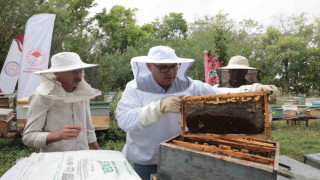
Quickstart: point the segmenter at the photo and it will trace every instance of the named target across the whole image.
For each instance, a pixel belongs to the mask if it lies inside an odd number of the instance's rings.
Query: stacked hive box
[[[99,130],[108,129],[109,127],[109,110],[110,112],[109,104],[105,102],[91,102],[90,105],[91,114],[93,126],[94,126],[95,130]]]
[[[13,93],[9,94],[0,93],[0,108],[11,109],[13,109],[14,105],[14,101],[15,95]]]
[[[307,110],[308,114],[308,117],[311,118],[316,118],[316,119],[320,118],[320,101],[311,101],[312,106],[308,106],[308,112]]]
[[[17,99],[17,104],[16,108],[17,112],[17,120],[16,124],[17,128],[17,131],[22,132],[26,124],[28,108],[28,97],[23,97],[25,98],[22,98],[18,100]]]
[[[286,105],[299,105],[299,101],[295,100],[286,100],[286,102],[285,100],[283,104]]]
[[[6,134],[10,131],[12,123],[12,121],[14,114],[13,109],[0,109],[0,137],[2,137],[6,136]]]
[[[320,118],[320,106],[312,106],[308,107],[307,113],[309,118]]]
[[[207,96],[195,96],[187,97],[182,99],[181,114],[181,135],[172,138],[160,144],[160,155],[158,165],[158,171],[157,178],[162,179],[239,179],[251,180],[277,179],[279,151],[279,143],[263,140],[260,138],[270,138],[270,129],[269,118],[267,98],[267,94],[262,92],[257,93],[250,93],[230,94]],[[186,125],[190,131],[185,133]],[[260,135],[267,129],[266,135]]]
[[[271,111],[272,116],[272,120],[281,120],[283,117],[282,107],[280,106],[269,106],[269,110]]]
[[[307,106],[303,105],[282,105],[283,117],[284,118],[301,118],[309,116],[307,114]]]

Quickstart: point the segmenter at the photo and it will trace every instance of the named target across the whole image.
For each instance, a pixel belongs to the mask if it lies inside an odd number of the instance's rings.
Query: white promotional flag
[[[19,76],[20,70],[20,66],[22,54],[22,48],[24,36],[24,34],[19,34],[13,40],[7,56],[0,75],[0,93],[13,93]]]
[[[27,22],[25,31],[24,42],[24,48],[23,48],[21,65],[19,82],[18,85],[18,99],[24,97],[28,97],[34,93],[39,85],[41,81],[40,77],[34,74],[33,72],[47,69],[49,60],[51,43],[54,24],[55,18],[55,14],[39,14],[31,17]]]

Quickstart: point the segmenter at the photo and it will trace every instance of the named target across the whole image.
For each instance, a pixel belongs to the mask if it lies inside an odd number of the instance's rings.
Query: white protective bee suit
[[[162,114],[160,111],[160,100],[168,96],[181,95],[187,96],[194,95],[201,95],[245,92],[254,91],[255,86],[243,86],[239,88],[216,88],[197,80],[194,80],[186,76],[186,73],[191,66],[194,60],[177,57],[173,49],[163,46],[157,46],[150,49],[148,56],[140,56],[131,59],[131,65],[134,76],[134,80],[130,81],[127,85],[118,104],[116,111],[116,118],[120,128],[127,132],[126,143],[122,151],[128,160],[138,164],[147,165],[154,165],[158,163],[159,145],[162,142],[176,135],[180,134],[180,114],[176,113],[170,113]],[[163,90],[156,82],[152,76],[151,72],[147,68],[146,63],[181,63],[181,66],[178,70],[177,77],[167,91]]]

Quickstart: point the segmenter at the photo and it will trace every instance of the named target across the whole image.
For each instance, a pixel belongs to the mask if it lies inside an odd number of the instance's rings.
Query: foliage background
[[[195,59],[194,65],[188,73],[193,79],[204,80],[204,51],[208,51],[212,55],[218,57],[223,65],[227,65],[229,58],[235,55],[241,55],[247,57],[251,66],[261,70],[261,83],[266,84],[274,84],[281,88],[284,95],[294,95],[319,96],[319,89],[320,81],[318,76],[320,69],[320,50],[319,46],[320,38],[320,17],[313,17],[304,13],[287,17],[280,16],[277,20],[280,25],[276,26],[264,27],[260,24],[250,19],[244,19],[238,22],[230,18],[228,14],[222,11],[213,16],[202,17],[192,23],[187,23],[182,13],[170,13],[161,18],[156,18],[153,22],[140,26],[136,24],[135,15],[138,9],[132,9],[121,6],[114,6],[108,11],[104,9],[93,16],[89,16],[89,9],[96,5],[94,0],[20,0],[13,1],[6,0],[0,0],[0,67],[2,67],[13,38],[18,34],[24,32],[26,22],[32,15],[40,13],[55,13],[56,17],[51,49],[51,55],[63,51],[73,51],[78,53],[85,62],[101,64],[99,70],[87,73],[87,80],[96,87],[105,92],[124,88],[127,82],[133,78],[130,65],[131,58],[136,56],[147,55],[149,48],[156,45],[165,45],[174,48],[178,56]]]

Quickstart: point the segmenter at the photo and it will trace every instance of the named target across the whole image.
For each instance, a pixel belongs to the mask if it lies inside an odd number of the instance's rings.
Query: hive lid
[[[15,96],[15,94],[13,93],[0,93],[0,98],[14,98]]]
[[[240,93],[200,96],[190,96],[182,99],[181,122],[181,136],[200,134],[239,134],[252,136],[256,136],[264,138],[270,138],[270,128],[269,121],[266,121],[269,117],[267,98],[268,92],[252,92],[248,93]],[[267,130],[267,137],[259,135],[264,132],[265,127]],[[190,131],[186,134],[185,131],[186,125]]]
[[[0,116],[6,116],[10,114],[11,113],[13,113],[13,109],[0,109]]]

